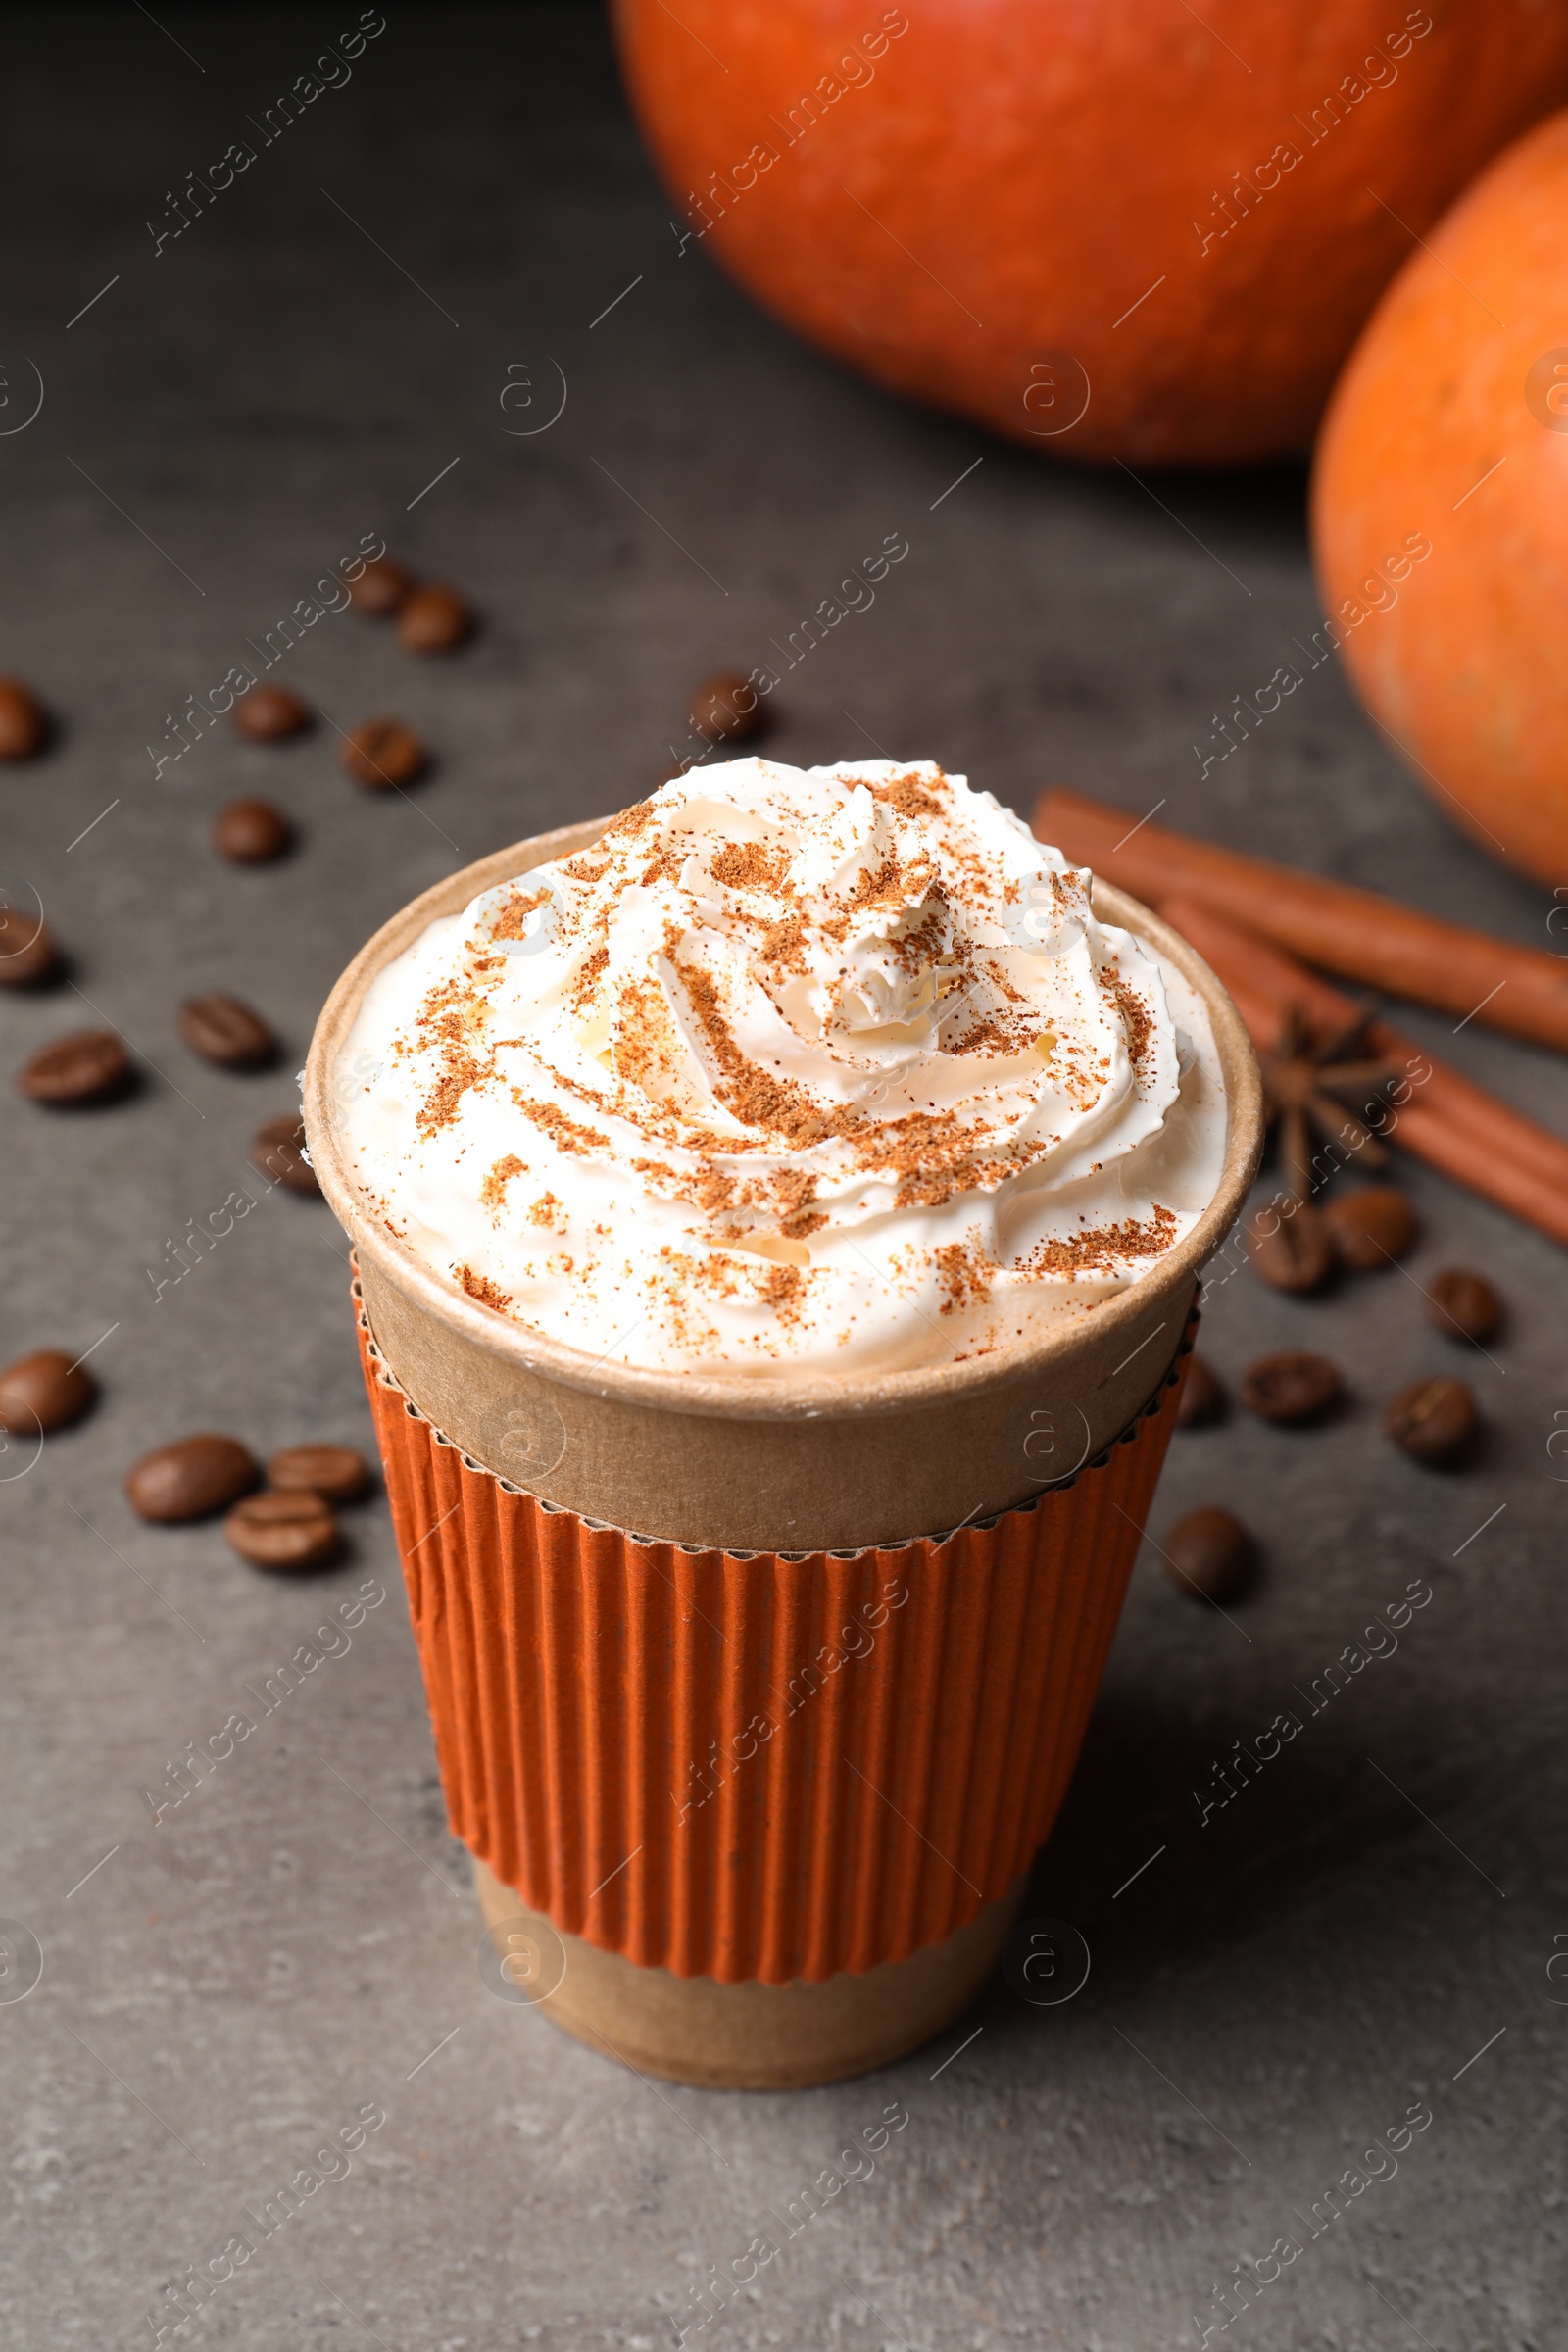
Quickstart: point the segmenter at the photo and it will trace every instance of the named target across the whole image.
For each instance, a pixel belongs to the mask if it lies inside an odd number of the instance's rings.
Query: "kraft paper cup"
[[[343,1152],[335,1071],[369,980],[430,923],[489,887],[596,840],[602,819],[516,844],[430,890],[377,933],[337,985],[318,1022],[306,1076],[306,1127],[317,1175],[356,1248],[358,1323],[453,1829],[471,1850],[503,1990],[624,2062],[676,2079],[736,2086],[801,2085],[865,2070],[914,2046],[963,2009],[992,1971],[1076,1762],[1171,1429],[1201,1265],[1232,1226],[1256,1163],[1261,1128],[1257,1067],[1235,1006],[1195,953],[1134,900],[1097,884],[1095,906],[1183,972],[1205,1002],[1228,1092],[1228,1149],[1216,1197],[1192,1232],[1133,1287],[1084,1317],[973,1361],[849,1377],[672,1374],[601,1362],[495,1314],[433,1274],[366,1212]]]

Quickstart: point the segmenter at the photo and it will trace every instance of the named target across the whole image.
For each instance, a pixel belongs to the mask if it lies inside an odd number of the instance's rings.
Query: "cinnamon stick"
[[[1369,1057],[1402,1062],[1414,1073],[1428,1070],[1380,1135],[1564,1246],[1568,1246],[1568,1145],[1438,1059],[1380,1018],[1365,1032]],[[1158,901],[1158,912],[1201,954],[1229,989],[1260,1053],[1277,1047],[1289,1006],[1298,1005],[1314,1033],[1328,1036],[1347,1027],[1355,1015],[1353,1003],[1283,951],[1200,901],[1168,894]]]
[[[1030,821],[1038,838],[1151,904],[1173,891],[1203,902],[1292,953],[1336,973],[1541,1044],[1568,1051],[1568,959],[1500,942],[1483,933],[1440,920],[1377,894],[1204,843],[1057,787],[1043,795]]]

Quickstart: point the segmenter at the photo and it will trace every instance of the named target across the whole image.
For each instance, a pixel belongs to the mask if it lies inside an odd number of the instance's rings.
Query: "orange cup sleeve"
[[[355,1286],[360,1340],[453,1832],[531,1909],[606,1950],[681,1975],[780,1984],[868,1969],[946,1939],[1011,1887],[1049,1835],[1078,1758],[1172,1429],[1197,1318],[1170,1372],[1128,1431],[1069,1483],[950,1537],[847,1552],[739,1554],[644,1539],[545,1503],[461,1453],[413,1404],[375,1345]]]

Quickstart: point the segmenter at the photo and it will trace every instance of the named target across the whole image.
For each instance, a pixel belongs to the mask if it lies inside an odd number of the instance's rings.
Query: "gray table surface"
[[[1240,1509],[1267,1547],[1266,1581],[1230,1622],[1176,1595],[1146,1545],[1075,1787],[1031,1888],[1031,1911],[1078,1924],[1094,1954],[1089,1985],[1065,2007],[1029,2009],[999,1984],[939,2044],[877,2078],[797,2096],[645,2086],[484,1988],[465,1855],[448,1836],[384,1503],[354,1515],[352,1563],[311,1586],[242,1570],[214,1527],[160,1532],[131,1517],[119,1482],[135,1455],[193,1427],[229,1428],[262,1449],[318,1436],[368,1445],[341,1237],[320,1205],[276,1195],[159,1298],[147,1270],[238,1182],[252,1129],[281,1108],[328,984],[374,925],[461,859],[641,796],[662,772],[695,678],[759,661],[891,530],[911,549],[875,599],[786,676],[774,749],[803,763],[870,750],[935,757],[1022,808],[1049,778],[1544,946],[1547,897],[1487,863],[1389,759],[1327,665],[1205,782],[1190,746],[1317,624],[1298,470],[1152,483],[1076,474],[883,398],[793,341],[672,234],[592,10],[397,11],[353,70],[161,251],[146,223],[313,60],[329,21],[302,12],[17,11],[4,96],[6,439],[0,668],[32,679],[61,716],[56,751],[0,778],[5,877],[38,893],[73,956],[72,987],[0,1003],[7,1066],[68,1028],[112,1021],[148,1068],[137,1099],[93,1116],[6,1109],[0,1360],[46,1344],[93,1352],[103,1399],[83,1426],[5,1460],[0,1907],[43,1947],[42,1982],[0,2015],[4,2338],[27,2351],[152,2342],[146,2314],[368,2101],[387,2121],[173,2341],[423,2352],[671,2343],[690,2289],[896,2096],[909,2127],[697,2342],[1136,2352],[1198,2339],[1212,2299],[1417,2100],[1433,2123],[1234,2323],[1251,2347],[1543,2347],[1560,2339],[1564,1985],[1546,1968],[1568,1936],[1561,1728],[1563,1269],[1557,1250],[1417,1168],[1403,1170],[1425,1232],[1405,1270],[1298,1303],[1238,1275],[1212,1297],[1202,1345],[1228,1377],[1267,1347],[1319,1345],[1345,1365],[1354,1399],[1334,1428],[1304,1436],[1240,1421],[1176,1440],[1152,1532],[1205,1498]],[[454,661],[417,664],[355,615],[324,617],[277,670],[342,725],[392,710],[428,734],[437,772],[408,798],[369,799],[338,774],[332,729],[268,752],[220,727],[156,779],[147,747],[368,531],[476,598],[484,633]],[[1505,1338],[1470,1366],[1488,1427],[1480,1465],[1447,1478],[1407,1463],[1379,1435],[1380,1400],[1457,1355],[1426,1322],[1420,1284],[1451,1262],[1490,1269],[1512,1306]],[[144,1793],[363,1578],[389,1599],[188,1801],[155,1827]],[[1233,1806],[1200,1828],[1191,1790],[1416,1578],[1433,1601]],[[279,1024],[291,1058],[270,1078],[216,1072],[179,1043],[178,1001],[214,986],[254,1001]],[[1412,1011],[1409,1027],[1518,1104],[1567,1127],[1560,1064]],[[286,865],[235,870],[208,847],[214,808],[254,789],[295,812],[304,838]],[[532,370],[533,409],[500,405],[508,368]]]

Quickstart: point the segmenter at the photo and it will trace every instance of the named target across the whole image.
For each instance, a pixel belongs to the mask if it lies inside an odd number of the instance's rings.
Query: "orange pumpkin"
[[[892,389],[957,411],[1048,452],[1154,465],[1239,463],[1306,447],[1338,367],[1382,285],[1458,188],[1510,136],[1568,96],[1568,9],[1555,0],[615,0],[618,40],[630,95],[682,221],[754,294],[809,338]]]
[[[1327,613],[1355,686],[1373,715],[1405,750],[1415,770],[1488,848],[1550,884],[1568,886],[1568,113],[1558,115],[1520,140],[1477,181],[1394,280],[1367,325],[1334,393],[1317,451],[1312,500],[1315,558]]]

